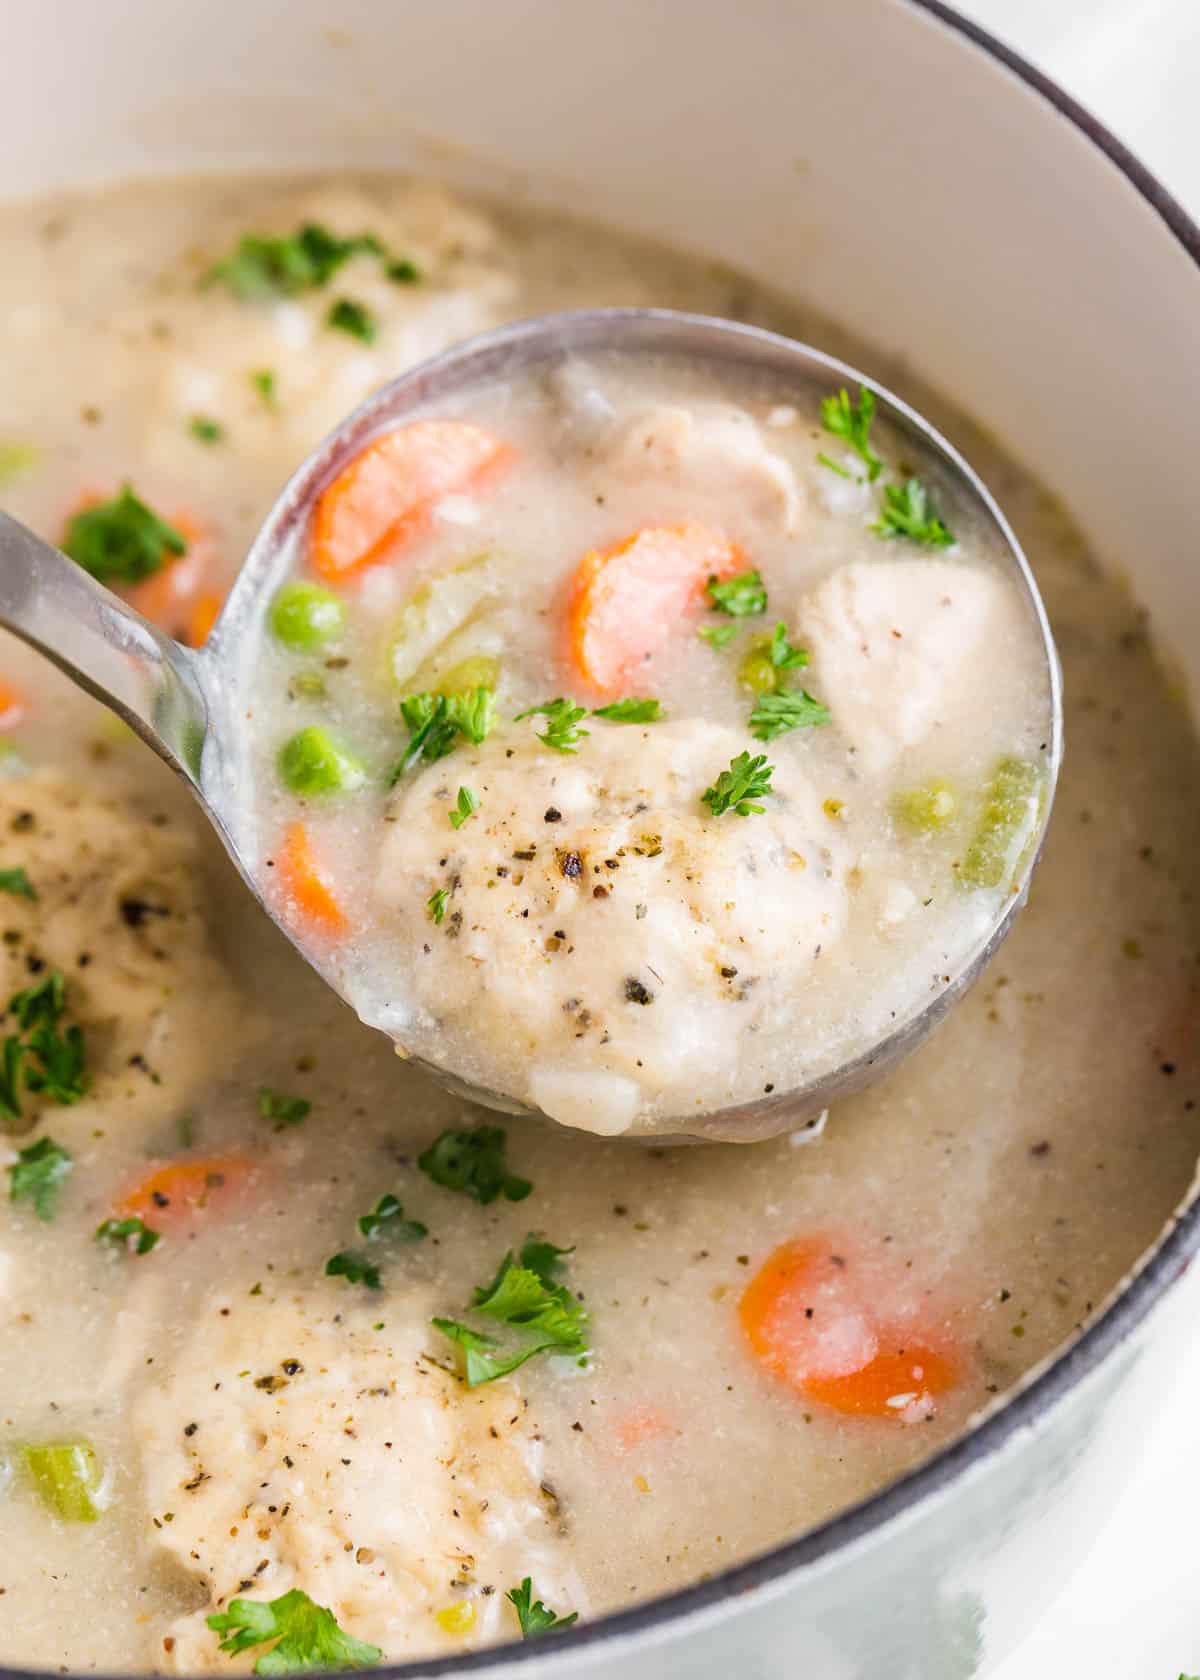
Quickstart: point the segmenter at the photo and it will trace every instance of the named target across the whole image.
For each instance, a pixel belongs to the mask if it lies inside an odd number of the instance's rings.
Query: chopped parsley
[[[317,223],[306,223],[292,236],[279,237],[244,234],[232,255],[211,268],[202,279],[202,286],[220,283],[241,300],[276,299],[324,287],[350,257],[363,252],[383,258],[385,249],[375,236],[368,234],[342,239]]]
[[[14,1202],[25,1200],[32,1202],[36,1216],[46,1223],[54,1218],[61,1186],[73,1169],[73,1159],[67,1151],[48,1137],[43,1137],[19,1151],[17,1159],[8,1169],[10,1176],[10,1200]]]
[[[9,1002],[9,1012],[16,1016],[19,1026],[27,1035],[24,1045],[12,1052],[8,1047],[15,1040],[7,1039],[4,1050],[4,1075],[6,1080],[11,1070],[14,1082],[18,1059],[24,1054],[25,1085],[30,1091],[41,1092],[63,1105],[73,1105],[85,1094],[88,1082],[84,1069],[85,1052],[82,1029],[75,1024],[60,1032],[60,1020],[65,1008],[65,981],[60,971],[54,969],[38,984],[14,995]]]
[[[369,1241],[390,1238],[404,1243],[420,1241],[428,1234],[428,1228],[421,1222],[405,1218],[402,1204],[394,1195],[386,1194],[380,1199],[374,1210],[360,1217],[357,1222],[360,1233]]]
[[[885,539],[900,536],[929,547],[943,548],[952,546],[957,540],[935,512],[928,491],[920,479],[911,476],[903,486],[888,485],[884,487],[884,500],[879,519],[870,528]]]
[[[17,1036],[13,1035],[5,1038],[0,1056],[0,1115],[17,1120],[23,1117],[20,1097],[19,1076],[25,1048]]]
[[[390,261],[385,268],[386,277],[395,284],[410,285],[421,283],[423,276],[417,264],[407,257]]]
[[[587,714],[587,708],[578,705],[570,698],[559,697],[530,708],[515,717],[516,722],[535,716],[544,716],[547,721],[545,731],[538,734],[538,738],[548,747],[564,753],[574,753],[578,751],[579,744],[590,732],[577,726]]]
[[[150,1253],[160,1240],[160,1233],[145,1225],[140,1216],[133,1216],[119,1220],[112,1218],[105,1220],[96,1230],[94,1239],[124,1253],[140,1256]]]
[[[427,914],[434,924],[438,926],[442,924],[450,894],[449,890],[443,888],[435,891],[427,901],[426,908]]]
[[[824,452],[818,452],[816,458],[819,463],[839,476],[849,480],[855,477],[847,468],[836,462]]]
[[[883,463],[870,445],[869,434],[875,411],[875,394],[867,387],[860,387],[858,402],[852,402],[847,391],[843,388],[835,395],[824,399],[821,404],[822,423],[827,431],[843,439],[865,463],[869,481],[874,482],[883,468]],[[832,462],[825,458],[824,465],[833,466]],[[834,467],[835,471],[845,470]]]
[[[189,421],[189,432],[195,440],[206,445],[213,445],[222,441],[225,435],[225,429],[220,423],[209,417],[195,414]]]
[[[659,700],[652,698],[639,699],[627,698],[593,710],[592,715],[614,722],[635,724],[659,721],[661,716],[661,706]]]
[[[798,689],[760,695],[750,716],[750,731],[757,739],[768,741],[796,729],[822,726],[830,723],[831,715],[827,708],[804,690]]]
[[[745,617],[765,613],[767,605],[767,593],[759,571],[755,569],[737,575],[725,581],[720,581],[715,575],[709,578],[706,589],[709,600],[714,609],[732,617]]]
[[[795,646],[789,641],[785,624],[778,622],[767,650],[772,666],[778,670],[801,669],[809,665],[809,655],[807,650]]]
[[[530,1234],[517,1257],[510,1249],[489,1286],[476,1289],[469,1309],[516,1331],[516,1340],[501,1344],[497,1339],[456,1320],[434,1317],[432,1325],[464,1349],[466,1385],[474,1387],[508,1374],[542,1351],[581,1356],[588,1351],[587,1330],[589,1316],[577,1298],[555,1279],[563,1256],[572,1252]]]
[[[578,1613],[574,1612],[566,1616],[560,1616],[534,1597],[531,1578],[526,1576],[519,1585],[508,1592],[506,1597],[516,1610],[523,1639],[530,1639],[552,1631],[561,1631],[578,1621]]]
[[[471,1130],[445,1130],[418,1158],[418,1166],[439,1186],[462,1193],[486,1205],[501,1197],[511,1202],[524,1200],[533,1191],[531,1182],[509,1173],[506,1161],[507,1137],[503,1127],[483,1125]]]
[[[452,826],[457,830],[461,829],[464,823],[478,811],[480,803],[478,798],[470,789],[460,785],[458,791],[456,809],[449,813],[449,819]]]
[[[274,370],[267,368],[252,371],[249,377],[251,384],[267,407],[274,408],[277,403],[277,376]]]
[[[35,902],[38,895],[23,866],[10,869],[0,869],[0,891],[16,896],[20,896]]]
[[[345,1633],[330,1610],[314,1602],[304,1591],[294,1588],[277,1598],[266,1602],[234,1598],[226,1611],[207,1616],[207,1626],[224,1636],[218,1648],[234,1656],[268,1641],[276,1641],[271,1649],[257,1658],[254,1669],[255,1675],[274,1676],[303,1671],[340,1671],[373,1667],[382,1659],[382,1651]]]
[[[392,786],[410,769],[420,762],[433,762],[453,751],[460,735],[477,746],[488,736],[494,724],[494,693],[488,686],[479,686],[460,696],[425,692],[407,696],[401,702],[401,715],[410,732],[409,747],[391,774]]]
[[[334,1254],[327,1260],[323,1274],[330,1277],[342,1276],[351,1284],[362,1284],[371,1291],[382,1290],[382,1280],[379,1268],[369,1260],[365,1254],[356,1250],[344,1250]]]
[[[377,336],[378,328],[374,317],[364,304],[349,298],[339,298],[331,306],[326,317],[326,324],[333,329],[343,331],[365,343],[373,343]]]
[[[8,1010],[15,1015],[21,1028],[26,1031],[44,1022],[56,1022],[61,1015],[65,1006],[65,981],[61,971],[51,970],[43,979],[35,985],[13,995],[9,1001]]]
[[[260,1087],[258,1091],[258,1110],[260,1117],[274,1122],[274,1131],[281,1131],[301,1123],[311,1111],[312,1103],[307,1099],[289,1096],[273,1088]]]
[[[61,546],[66,554],[101,583],[134,584],[156,573],[172,557],[185,555],[188,545],[182,533],[161,518],[135,494],[129,483],[125,483],[117,497],[82,509],[69,519]]]
[[[743,752],[732,759],[728,770],[722,771],[714,784],[705,790],[701,796],[701,801],[708,806],[713,816],[719,816],[731,810],[744,817],[754,813],[762,813],[766,807],[756,802],[772,792],[771,781],[774,768],[763,755],[752,756],[747,752]]]
[[[723,649],[739,633],[741,626],[736,623],[719,623],[707,624],[700,627],[696,633],[705,640],[715,649]]]

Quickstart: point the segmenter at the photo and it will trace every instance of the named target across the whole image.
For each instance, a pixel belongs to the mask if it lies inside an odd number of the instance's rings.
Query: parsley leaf
[[[449,889],[437,889],[427,901],[426,908],[427,914],[436,926],[441,926],[450,894]]]
[[[301,1123],[311,1111],[311,1102],[306,1099],[291,1097],[277,1090],[267,1087],[260,1087],[258,1091],[258,1110],[260,1117],[274,1122],[274,1130],[278,1132]]]
[[[866,387],[860,387],[858,402],[852,402],[844,387],[835,395],[824,399],[821,404],[822,421],[826,430],[844,439],[866,464],[868,480],[874,482],[884,465],[869,443],[869,433],[875,411],[875,394]]]
[[[342,1276],[351,1284],[360,1284],[373,1291],[382,1290],[381,1271],[359,1250],[344,1250],[334,1254],[326,1263],[323,1274],[330,1277]]]
[[[69,520],[61,545],[64,552],[99,582],[136,583],[156,573],[171,556],[183,556],[189,547],[184,536],[137,497],[127,481],[114,499],[81,509]]]
[[[36,902],[38,895],[28,876],[24,866],[0,870],[0,891],[31,900]]]
[[[847,480],[853,479],[854,475],[845,467],[836,462],[824,452],[818,452],[816,459],[818,463]],[[861,478],[855,481],[861,483]]]
[[[449,695],[424,692],[405,697],[400,704],[401,715],[410,732],[410,741],[404,756],[394,770],[390,779],[393,786],[410,769],[419,762],[434,762],[453,750],[460,734],[476,746],[485,739],[494,725],[494,693],[488,686],[479,686],[462,695]]]
[[[709,578],[706,588],[709,599],[714,609],[733,617],[752,616],[766,612],[767,593],[758,570],[754,569],[737,575],[723,582],[714,575]]]
[[[271,1676],[311,1670],[335,1671],[370,1667],[380,1663],[382,1651],[345,1633],[330,1610],[314,1602],[304,1591],[294,1588],[278,1598],[265,1602],[234,1598],[227,1611],[207,1616],[207,1626],[224,1636],[219,1649],[235,1655],[270,1640],[278,1641],[270,1651],[258,1657],[254,1670],[256,1675]]]
[[[11,1035],[4,1040],[0,1070],[0,1114],[10,1119],[18,1120],[22,1118],[19,1084],[19,1075],[25,1048],[17,1036]]]
[[[445,1130],[418,1158],[418,1165],[438,1186],[461,1192],[486,1205],[501,1197],[513,1203],[525,1199],[532,1191],[532,1183],[509,1173],[506,1161],[507,1133],[500,1127],[483,1125],[471,1130]]]
[[[739,633],[741,626],[736,623],[716,623],[701,626],[696,633],[715,649],[723,649]]]
[[[465,1349],[466,1382],[471,1388],[510,1373],[538,1353],[581,1354],[587,1351],[588,1314],[574,1294],[553,1279],[561,1256],[570,1252],[530,1234],[518,1257],[510,1249],[490,1284],[475,1290],[470,1308],[516,1331],[522,1339],[514,1347],[504,1348],[496,1339],[456,1320],[434,1318],[434,1326]]]
[[[577,705],[572,699],[560,697],[530,708],[515,717],[514,721],[521,721],[533,716],[544,716],[547,720],[546,730],[537,736],[545,745],[555,750],[566,753],[577,753],[579,744],[591,732],[578,728],[579,721],[587,715],[587,708]]]
[[[319,224],[309,223],[287,238],[244,234],[232,255],[209,270],[200,283],[205,286],[221,282],[237,297],[246,300],[281,298],[325,286],[349,258],[361,252],[383,257],[383,247],[375,236],[367,234],[341,239]]]
[[[40,1066],[25,1065],[25,1084],[29,1090],[42,1091],[63,1105],[73,1105],[86,1093],[87,1081],[84,1071],[84,1042],[81,1027],[74,1025],[59,1033],[58,1024],[65,1007],[65,981],[60,971],[53,970],[37,985],[16,994],[10,999],[9,1009],[28,1036],[23,1051],[26,1056],[33,1054]],[[5,1046],[5,1071],[7,1075],[10,1058],[15,1073],[18,1053],[9,1051]]]
[[[532,1578],[526,1576],[519,1586],[510,1590],[505,1597],[516,1609],[523,1639],[535,1638],[551,1631],[561,1631],[578,1621],[578,1613],[574,1612],[564,1617],[547,1608],[541,1601],[533,1598]]]
[[[277,401],[277,376],[274,370],[267,368],[252,371],[249,377],[252,385],[259,395],[266,407],[275,408]]]
[[[763,812],[765,808],[756,801],[772,792],[771,781],[774,769],[763,755],[752,756],[746,751],[732,759],[728,770],[722,771],[714,784],[705,790],[701,796],[701,801],[709,806],[712,815],[718,816],[732,810],[740,816]]]
[[[46,1223],[54,1218],[61,1185],[73,1169],[73,1159],[67,1151],[48,1137],[43,1137],[20,1151],[16,1162],[9,1167],[10,1181],[10,1200],[14,1202],[25,1200],[32,1202],[37,1217]]]
[[[804,690],[788,690],[781,692],[763,694],[759,697],[750,718],[750,731],[757,739],[768,741],[795,729],[822,726],[831,723],[831,715],[827,708]]]
[[[44,1022],[56,1023],[65,1008],[65,982],[61,971],[51,970],[44,979],[35,985],[13,995],[9,1001],[8,1010],[15,1015],[21,1028],[26,1031]]]
[[[389,262],[385,269],[386,276],[392,283],[407,285],[420,283],[423,277],[421,271],[415,262],[407,258],[401,258]]]
[[[326,323],[330,328],[343,331],[365,343],[372,343],[376,339],[378,330],[375,319],[367,307],[358,301],[348,298],[340,298],[331,305],[326,317]]]
[[[111,1218],[103,1222],[95,1232],[95,1240],[108,1244],[116,1250],[140,1256],[150,1253],[160,1240],[160,1233],[145,1225],[140,1216],[132,1216],[121,1220]],[[135,1239],[131,1246],[130,1239]]]
[[[402,1204],[394,1195],[386,1194],[380,1200],[373,1211],[361,1216],[357,1222],[361,1234],[369,1241],[385,1238],[391,1238],[404,1242],[417,1242],[428,1234],[428,1228],[421,1222],[405,1218]]]
[[[661,714],[660,702],[656,699],[650,698],[641,699],[627,698],[593,710],[592,715],[619,723],[646,723],[660,720]]]
[[[809,663],[809,655],[807,650],[795,646],[789,641],[785,624],[778,622],[767,650],[772,665],[777,670],[800,669],[805,668]]]
[[[870,528],[884,538],[902,536],[929,547],[942,548],[952,546],[956,539],[935,512],[927,489],[917,477],[910,477],[903,486],[887,485],[884,489],[884,501],[879,520]]]
[[[461,829],[463,825],[479,808],[480,803],[478,797],[468,788],[460,786],[458,790],[456,810],[449,813],[449,819],[452,826],[457,830]]]
[[[207,416],[194,415],[189,422],[189,432],[195,440],[206,445],[213,445],[221,441],[225,435],[224,427],[218,422]]]

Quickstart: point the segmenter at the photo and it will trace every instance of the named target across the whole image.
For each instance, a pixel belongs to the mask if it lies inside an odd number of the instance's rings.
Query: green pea
[[[279,775],[290,791],[302,797],[316,796],[349,791],[362,785],[366,778],[363,766],[335,742],[326,730],[318,726],[309,726],[291,737],[280,750],[278,761]]]
[[[486,688],[494,692],[498,685],[501,667],[498,659],[484,655],[474,655],[461,660],[448,670],[436,683],[437,690],[445,694],[459,696],[468,694],[479,688]]]
[[[755,643],[740,662],[737,674],[738,684],[756,695],[762,695],[775,692],[778,684],[779,673],[770,656],[769,643],[757,638]]]
[[[301,651],[311,651],[336,638],[344,629],[346,614],[345,604],[332,592],[318,585],[302,582],[293,582],[284,585],[276,594],[270,610],[270,626],[275,637],[287,647]]]

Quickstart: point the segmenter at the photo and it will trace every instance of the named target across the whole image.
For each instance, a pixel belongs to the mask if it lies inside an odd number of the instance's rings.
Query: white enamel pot
[[[1066,499],[1109,561],[1128,573],[1164,641],[1177,652],[1200,649],[1194,423],[1200,408],[1200,232],[1116,142],[1054,86],[931,0],[437,0],[216,0],[198,6],[150,0],[6,0],[0,37],[0,195],[115,174],[338,165],[418,168],[515,198],[563,206],[719,256],[813,302],[867,340],[903,351],[915,367],[1018,449]],[[1200,1238],[1196,1207],[1183,1211],[1098,1322],[960,1441],[879,1495],[795,1542],[687,1590],[546,1641],[395,1670],[393,1674],[708,1680],[963,1680],[982,1672],[1026,1631],[1084,1550],[1153,1411],[1154,1394],[1200,1286],[1184,1277]]]

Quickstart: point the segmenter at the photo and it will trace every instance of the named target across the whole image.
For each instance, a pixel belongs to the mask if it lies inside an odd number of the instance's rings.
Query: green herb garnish
[[[592,715],[614,722],[635,724],[659,721],[661,717],[661,705],[657,699],[649,698],[641,699],[629,698],[614,702],[603,707],[593,709]]]
[[[257,1094],[258,1112],[261,1118],[272,1121],[274,1130],[278,1132],[302,1123],[311,1111],[312,1103],[307,1099],[289,1096],[273,1088],[260,1087]]]
[[[715,783],[702,793],[701,802],[709,806],[712,815],[718,816],[731,810],[744,817],[754,813],[761,813],[766,808],[755,802],[772,792],[771,781],[774,768],[763,755],[752,756],[746,751],[732,758],[729,769],[721,772]]]
[[[24,867],[0,870],[0,891],[25,898],[31,901],[36,901],[38,895]]]
[[[870,445],[869,434],[875,411],[875,394],[867,387],[860,387],[858,402],[852,402],[844,387],[835,395],[822,400],[821,415],[825,429],[846,441],[865,463],[869,481],[874,482],[884,465]],[[824,463],[837,471],[841,470],[825,457]]]
[[[714,609],[733,617],[745,617],[765,613],[767,605],[767,593],[758,570],[754,569],[737,575],[725,581],[719,580],[715,575],[709,578],[706,589],[709,600]]]
[[[433,762],[452,751],[461,735],[473,744],[481,744],[494,726],[494,693],[490,687],[478,686],[463,694],[419,693],[405,697],[400,704],[401,715],[410,732],[410,741],[405,754],[393,771],[390,779],[392,786],[418,762]]]
[[[449,889],[437,889],[427,901],[426,908],[427,914],[436,926],[441,926],[450,894]]]
[[[804,690],[788,690],[760,695],[750,716],[750,731],[757,739],[768,741],[796,729],[829,725],[832,716],[827,708]]]
[[[589,1317],[577,1298],[555,1279],[562,1256],[571,1252],[531,1235],[517,1257],[510,1249],[490,1285],[475,1290],[470,1309],[516,1331],[518,1343],[502,1345],[494,1338],[454,1319],[433,1318],[432,1325],[464,1349],[466,1382],[470,1388],[506,1375],[542,1351],[581,1355],[588,1349],[586,1334]]]
[[[423,277],[421,272],[416,263],[406,257],[389,262],[385,269],[386,277],[395,284],[410,285],[419,283]]]
[[[698,628],[697,634],[714,648],[718,650],[724,648],[733,638],[737,636],[742,627],[736,623],[717,623],[704,625]]]
[[[25,1200],[32,1202],[36,1217],[49,1223],[54,1217],[62,1184],[73,1169],[73,1159],[67,1151],[48,1137],[44,1137],[20,1150],[16,1162],[9,1167],[10,1181],[10,1200],[14,1202]]]
[[[25,1061],[25,1086],[32,1091],[43,1092],[62,1105],[73,1105],[86,1094],[87,1080],[84,1071],[85,1050],[82,1029],[74,1024],[61,1033],[58,1026],[65,1007],[65,981],[60,971],[54,970],[35,986],[14,995],[9,1002],[9,1012],[15,1015],[22,1030],[28,1035],[23,1048],[26,1058],[32,1055],[38,1065]],[[10,1052],[5,1048],[6,1072]],[[16,1056],[13,1052],[11,1066],[16,1067]]]
[[[372,343],[376,339],[378,330],[376,321],[367,307],[358,301],[347,298],[340,298],[331,305],[326,317],[326,324],[333,329],[343,331],[365,343]]]
[[[61,546],[66,554],[101,583],[137,583],[157,572],[171,556],[183,556],[189,547],[184,536],[137,497],[127,482],[116,498],[80,510],[69,520]]]
[[[772,665],[778,670],[801,669],[809,665],[809,655],[806,649],[797,647],[790,643],[785,624],[778,622],[767,650]]]
[[[252,371],[249,377],[251,384],[267,407],[274,408],[277,403],[277,376],[274,370],[267,368]]]
[[[463,825],[479,808],[480,803],[478,797],[469,789],[461,785],[458,790],[456,809],[449,813],[449,819],[452,826],[457,830],[461,829]]]
[[[265,1602],[234,1598],[227,1611],[207,1616],[207,1626],[224,1636],[218,1648],[235,1656],[269,1640],[277,1641],[271,1650],[258,1657],[254,1669],[256,1675],[275,1676],[304,1671],[340,1671],[373,1667],[381,1661],[382,1651],[345,1633],[330,1610],[315,1603],[304,1591],[294,1588],[276,1599]]]
[[[888,485],[884,487],[884,500],[879,519],[870,528],[884,538],[901,536],[929,547],[942,548],[952,546],[956,539],[935,512],[927,489],[917,477],[910,477],[903,486]]]
[[[232,255],[209,270],[201,282],[205,286],[220,282],[242,300],[281,298],[324,287],[348,259],[361,252],[383,257],[384,253],[380,240],[369,234],[343,239],[317,223],[304,224],[294,235],[285,237],[244,235]]]
[[[362,1284],[371,1291],[378,1291],[382,1289],[381,1271],[359,1250],[344,1250],[334,1254],[326,1263],[323,1274],[330,1277],[342,1276],[351,1284]]]
[[[824,452],[818,452],[816,458],[819,463],[836,474],[848,480],[852,480],[854,476],[847,468],[836,462]]]
[[[394,1195],[385,1194],[377,1204],[374,1210],[360,1217],[357,1222],[360,1233],[369,1241],[388,1238],[407,1243],[422,1240],[428,1233],[428,1228],[421,1222],[405,1218],[402,1204]]]
[[[560,1616],[533,1597],[532,1579],[526,1576],[519,1586],[510,1590],[505,1596],[516,1610],[523,1639],[530,1639],[552,1631],[562,1631],[579,1620],[577,1611],[565,1616]]]
[[[470,1130],[445,1130],[418,1158],[418,1166],[438,1185],[467,1195],[485,1205],[502,1196],[513,1203],[525,1199],[533,1188],[531,1182],[509,1173],[506,1162],[507,1136],[502,1127],[483,1125]]]
[[[140,1256],[150,1253],[160,1240],[160,1233],[146,1226],[140,1216],[132,1216],[119,1220],[112,1218],[106,1220],[95,1230],[95,1240],[106,1244],[119,1251]]]
[[[23,1118],[20,1096],[19,1076],[25,1049],[18,1037],[13,1035],[5,1038],[0,1056],[0,1115],[15,1120]]]
[[[577,705],[572,699],[560,697],[530,708],[515,717],[514,721],[521,721],[533,716],[545,716],[547,723],[545,731],[538,734],[538,739],[554,750],[566,753],[577,753],[579,744],[591,732],[578,728],[579,721],[587,715],[587,708]]]
[[[225,435],[224,427],[212,418],[196,414],[189,421],[189,432],[195,440],[206,445],[213,445],[221,441]]]

